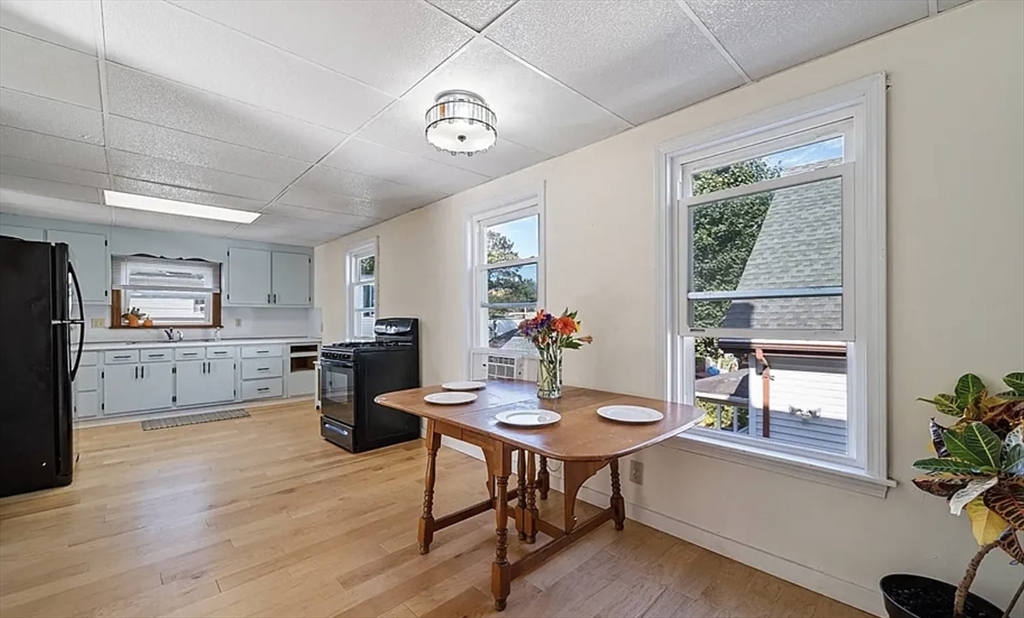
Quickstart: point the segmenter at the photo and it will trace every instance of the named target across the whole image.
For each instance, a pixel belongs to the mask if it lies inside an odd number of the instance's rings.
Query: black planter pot
[[[948,583],[921,576],[908,574],[891,574],[882,578],[879,585],[884,598],[884,605],[889,618],[952,618],[956,587]],[[1004,612],[988,601],[972,593],[968,593],[965,606],[964,618],[1001,618]]]

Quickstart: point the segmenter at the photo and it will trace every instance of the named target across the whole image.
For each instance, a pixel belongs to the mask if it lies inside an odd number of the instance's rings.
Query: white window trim
[[[473,354],[482,354],[534,358],[537,352],[520,350],[501,350],[477,346],[476,335],[481,327],[478,309],[482,300],[478,277],[479,267],[477,261],[484,251],[479,232],[482,224],[491,225],[536,214],[538,218],[538,255],[536,260],[529,259],[522,262],[537,263],[537,307],[545,307],[546,257],[545,184],[541,183],[536,189],[525,191],[517,195],[497,198],[479,203],[465,210],[466,261],[465,268],[467,287],[466,309],[467,313],[466,347],[468,351],[464,360],[464,373],[469,376]],[[509,262],[510,266],[518,262]]]
[[[656,152],[656,215],[657,219],[656,270],[659,306],[657,342],[661,394],[671,401],[684,401],[679,381],[669,378],[682,368],[680,308],[677,271],[680,263],[674,239],[678,231],[676,216],[683,161],[694,161],[695,154],[717,146],[728,151],[730,144],[749,140],[753,135],[762,141],[792,133],[799,123],[820,124],[855,107],[855,158],[857,169],[854,190],[858,206],[853,214],[856,237],[854,288],[857,292],[853,307],[858,343],[850,346],[847,358],[851,383],[848,406],[871,412],[857,415],[863,422],[849,424],[850,451],[858,454],[859,467],[759,447],[750,443],[735,443],[704,432],[684,432],[668,444],[675,448],[881,497],[896,483],[887,477],[886,299],[885,294],[886,268],[886,75],[880,73],[664,143]]]
[[[355,333],[355,326],[354,321],[356,306],[355,296],[357,287],[365,285],[370,282],[358,280],[357,266],[359,260],[372,255],[374,259],[374,277],[372,282],[374,286],[374,310],[376,315],[380,305],[379,282],[380,263],[377,237],[373,237],[349,249],[346,254],[345,295],[346,320],[345,335],[346,340],[373,339],[365,337],[357,337]]]

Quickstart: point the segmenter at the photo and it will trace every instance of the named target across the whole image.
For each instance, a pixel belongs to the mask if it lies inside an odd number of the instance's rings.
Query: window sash
[[[122,290],[123,298],[123,310],[127,311],[132,307],[139,307],[155,325],[213,325],[213,292],[197,290],[169,290],[165,288],[156,290],[127,287]],[[200,316],[193,313],[168,316],[158,316],[153,314],[153,309],[146,307],[145,297],[154,298],[163,298],[169,301],[193,301],[200,299],[204,301],[204,312]]]
[[[347,252],[347,270],[346,274],[347,302],[349,317],[346,338],[355,340],[374,339],[373,331],[367,334],[361,327],[361,314],[370,312],[376,315],[376,309],[379,304],[378,290],[376,284],[376,275],[379,270],[376,241],[374,240],[363,244]],[[360,306],[362,302],[361,292],[363,288],[369,286],[373,288],[373,306]],[[374,257],[374,276],[366,276],[362,274],[361,264],[366,258]]]
[[[686,281],[677,281],[678,296],[676,321],[678,332],[687,336],[700,337],[760,339],[832,340],[853,341],[855,336],[854,311],[855,294],[854,285],[854,248],[855,163],[844,164],[747,185],[696,197],[677,200],[677,231],[679,274]],[[700,328],[691,326],[691,301],[717,299],[700,297],[707,294],[746,294],[751,291],[693,292],[692,207],[811,183],[840,177],[842,183],[841,228],[842,256],[842,284],[837,291],[834,286],[822,288],[826,293],[811,293],[815,288],[780,288],[765,296],[750,296],[746,298],[765,298],[813,296],[842,296],[842,329],[716,328]]]

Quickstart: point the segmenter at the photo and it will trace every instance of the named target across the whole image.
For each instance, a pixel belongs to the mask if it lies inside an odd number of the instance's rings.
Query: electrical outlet
[[[643,477],[644,465],[642,461],[630,460],[630,473],[629,477],[631,482],[639,485],[643,485]]]
[[[236,318],[235,321],[235,327],[241,327],[242,325],[242,319],[240,318]]]
[[[101,328],[105,327],[105,318],[91,318],[91,324],[92,328]]]

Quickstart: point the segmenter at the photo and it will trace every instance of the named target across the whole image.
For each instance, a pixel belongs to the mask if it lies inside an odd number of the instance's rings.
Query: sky
[[[515,250],[521,259],[538,256],[538,251],[537,247],[538,243],[537,215],[508,222],[494,226],[488,229],[503,234],[513,242]]]
[[[785,170],[790,168],[828,159],[839,158],[843,156],[843,139],[841,136],[824,141],[806,145],[764,157],[765,161],[772,166],[779,165]]]

